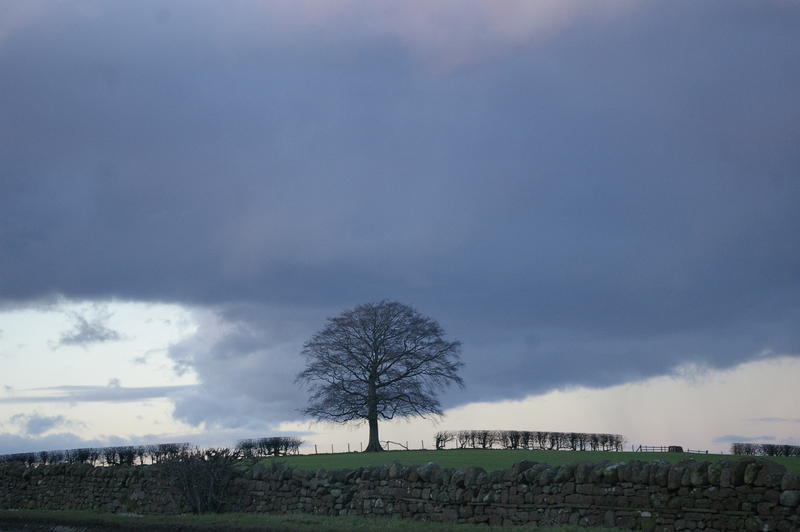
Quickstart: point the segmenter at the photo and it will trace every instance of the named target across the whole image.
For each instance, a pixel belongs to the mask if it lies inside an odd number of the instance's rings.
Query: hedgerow
[[[488,449],[492,448],[542,450],[564,450],[621,451],[625,440],[624,436],[617,434],[541,431],[500,430],[460,430],[458,431],[440,431],[435,434],[434,439],[436,449],[444,449],[447,444],[454,441],[457,448]]]
[[[731,453],[736,455],[759,456],[797,457],[800,456],[800,446],[785,444],[772,444],[750,443],[733,443],[731,446]]]

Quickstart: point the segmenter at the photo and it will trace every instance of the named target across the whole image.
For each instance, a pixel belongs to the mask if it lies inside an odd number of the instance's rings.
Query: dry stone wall
[[[410,519],[511,525],[520,523],[597,525],[646,530],[800,530],[800,473],[786,472],[784,467],[764,460],[746,459],[710,463],[689,461],[674,465],[658,462],[643,462],[564,465],[556,467],[524,461],[507,470],[490,472],[475,467],[464,470],[443,469],[433,463],[409,467],[396,464],[341,471],[308,471],[275,464],[257,464],[234,479],[226,498],[226,511],[286,513],[297,512],[331,515],[394,516]],[[33,468],[8,464],[0,466],[0,508],[85,509],[149,513],[177,513],[189,511],[179,492],[167,485],[154,466],[98,468],[84,465],[45,466]]]
[[[189,508],[178,491],[168,486],[156,468],[149,466],[128,466],[94,467],[88,464],[64,464],[27,467],[19,463],[0,464],[0,508],[8,509],[91,510],[114,512],[134,512],[160,514],[173,514],[189,512]]]

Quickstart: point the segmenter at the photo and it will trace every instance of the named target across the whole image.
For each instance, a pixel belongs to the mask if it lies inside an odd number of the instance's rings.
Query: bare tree
[[[440,450],[444,448],[447,443],[451,441],[455,438],[455,433],[448,431],[440,431],[435,434],[435,446],[436,450]]]
[[[478,444],[480,437],[480,431],[478,430],[470,430],[469,433],[469,446],[474,449],[478,448],[479,444]]]
[[[521,431],[511,430],[500,431],[500,436],[499,441],[505,449],[518,449],[521,439],[522,435]]]
[[[306,385],[311,391],[310,402],[303,412],[320,420],[339,422],[366,420],[369,426],[369,443],[365,451],[382,451],[378,436],[378,420],[397,417],[438,415],[442,413],[436,395],[443,387],[455,383],[463,387],[463,382],[457,373],[462,364],[459,357],[460,342],[444,340],[444,332],[437,322],[398,302],[383,301],[361,305],[328,320],[326,326],[306,343],[302,352],[308,361],[306,369],[298,375],[297,381]]]
[[[585,451],[590,441],[590,434],[586,433],[577,433],[578,437],[578,442],[579,450]]]
[[[471,430],[461,430],[456,433],[456,444],[459,449],[464,449],[468,447],[471,437]]]
[[[496,431],[486,430],[479,430],[478,433],[478,440],[477,442],[480,448],[484,449],[491,448],[493,444],[496,439]]]
[[[579,437],[578,433],[572,432],[566,434],[566,441],[568,445],[570,450],[575,451],[578,449]]]

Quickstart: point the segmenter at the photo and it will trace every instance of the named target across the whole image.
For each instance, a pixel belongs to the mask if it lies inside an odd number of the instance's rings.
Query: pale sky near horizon
[[[0,453],[114,443],[186,440],[201,444],[230,444],[241,438],[292,433],[318,445],[343,447],[366,439],[366,428],[312,424],[299,413],[307,396],[295,383],[303,343],[332,316],[363,302],[396,299],[436,319],[463,347],[465,389],[442,389],[443,419],[395,421],[381,426],[384,439],[430,443],[435,430],[477,428],[619,432],[633,445],[674,444],[723,452],[735,440],[800,443],[800,200],[800,33],[800,3],[787,0],[702,0],[694,2],[615,0],[268,1],[146,0],[139,2],[0,0]]]
[[[188,441],[201,445],[234,445],[237,439],[275,434],[297,434],[306,442],[303,452],[311,452],[315,443],[320,450],[357,448],[367,440],[367,427],[355,424],[344,426],[304,421],[237,427],[193,425],[174,416],[174,397],[198,384],[198,377],[189,371],[179,375],[167,354],[171,346],[198,332],[192,310],[175,305],[133,303],[116,301],[102,304],[62,300],[48,305],[0,312],[0,357],[4,370],[0,393],[0,453],[94,445]],[[602,432],[619,433],[627,437],[626,446],[678,444],[687,448],[727,452],[732,441],[781,442],[799,444],[796,383],[800,362],[797,358],[764,356],[722,372],[695,366],[680,366],[673,374],[605,388],[572,387],[510,401],[469,402],[469,389],[462,390],[465,404],[449,409],[440,419],[399,420],[381,424],[381,438],[418,447],[431,447],[434,433],[440,430],[503,429]],[[111,331],[126,331],[114,339],[77,345],[68,343],[80,330],[79,315],[93,325],[101,323]],[[142,397],[141,388],[155,392]]]

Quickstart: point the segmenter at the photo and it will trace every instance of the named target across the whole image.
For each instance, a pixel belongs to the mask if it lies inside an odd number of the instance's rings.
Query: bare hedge
[[[256,439],[244,439],[237,442],[236,451],[241,453],[243,457],[256,458],[271,456],[284,456],[292,454],[299,454],[299,449],[303,442],[300,438],[291,437],[265,437]]]
[[[0,462],[22,462],[30,466],[41,465],[87,463],[91,465],[104,465],[108,466],[127,465],[139,465],[147,463],[158,463],[176,456],[190,448],[190,443],[164,443],[153,445],[123,446],[114,446],[95,448],[80,448],[76,449],[41,451],[0,455]]]
[[[178,458],[186,458],[187,454],[192,448],[190,443],[165,443],[149,445],[125,446],[115,446],[29,452],[0,455],[0,462],[22,462],[29,466],[42,465],[86,463],[93,465],[109,466],[155,464],[173,461]],[[303,441],[294,437],[266,437],[256,439],[240,440],[235,448],[236,456],[255,458],[270,456],[284,456],[298,453]],[[221,453],[221,448],[215,450]]]
[[[622,435],[612,434],[540,431],[495,430],[462,430],[458,431],[441,431],[436,433],[434,437],[436,449],[444,449],[447,443],[455,441],[456,448],[487,449],[495,448],[510,449],[549,450],[563,450],[622,451],[625,439]]]
[[[770,444],[748,443],[733,443],[731,446],[731,453],[736,455],[755,456],[773,456],[796,457],[800,456],[800,446],[785,444]]]

